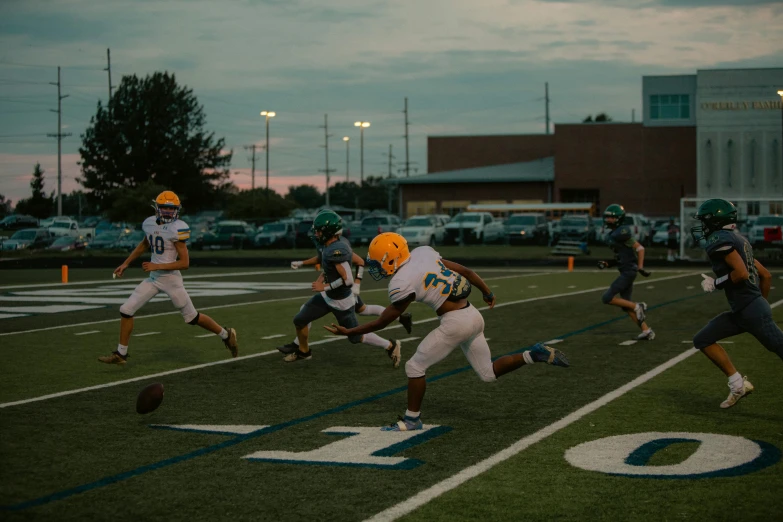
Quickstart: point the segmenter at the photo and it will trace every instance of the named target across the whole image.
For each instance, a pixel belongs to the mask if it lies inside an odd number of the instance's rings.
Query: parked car
[[[769,215],[764,216],[759,216],[751,226],[749,236],[749,240],[754,247],[760,246],[762,247],[767,245],[765,238],[765,229],[774,229],[779,227],[783,227],[783,216]]]
[[[305,219],[296,224],[295,237],[295,248],[308,248],[315,247],[311,235],[312,231],[313,219]]]
[[[548,228],[545,215],[541,213],[527,213],[523,214],[515,214],[510,216],[504,225],[507,242],[511,245],[517,245],[527,243],[542,245],[548,244],[549,238]]]
[[[441,219],[434,215],[422,215],[409,218],[398,230],[398,233],[402,235],[411,247],[426,245],[432,246],[443,243],[445,233],[445,229]]]
[[[11,237],[2,243],[2,249],[5,251],[10,251],[28,249],[41,249],[45,248],[52,243],[53,238],[47,229],[41,228],[29,228],[16,231]]]
[[[80,227],[76,221],[69,218],[56,218],[48,228],[51,234],[56,237],[66,236],[77,237],[83,237],[91,240],[95,235],[95,229],[93,228]]]
[[[448,244],[481,243],[489,243],[498,241],[502,241],[505,237],[505,230],[502,222],[494,219],[490,213],[476,212],[462,212],[454,217],[445,227],[446,231],[444,242]]]
[[[103,250],[115,248],[115,245],[124,234],[121,230],[110,230],[98,234],[87,244],[87,249],[92,250]]]
[[[61,251],[83,250],[86,248],[87,242],[85,238],[81,237],[62,236],[55,239],[46,249],[48,250]]]
[[[606,239],[607,230],[604,224],[603,217],[593,217],[592,219],[595,232],[596,243],[605,243]]]
[[[255,229],[244,221],[230,220],[218,222],[214,230],[204,234],[199,246],[203,249],[242,249],[252,247],[255,234]]]
[[[639,214],[626,214],[622,224],[630,227],[632,235],[637,241],[643,245],[649,245],[652,236],[651,231],[648,227],[647,223],[643,216]]]
[[[368,244],[379,234],[386,232],[398,232],[400,225],[400,220],[397,216],[391,215],[378,215],[374,216],[369,216],[362,219],[359,225],[350,227],[350,233],[348,236],[352,244],[357,245],[364,244]]]
[[[662,224],[659,224],[655,230],[651,240],[651,245],[658,245],[667,246],[669,237],[668,231],[669,227],[669,223],[668,221]],[[677,231],[676,238],[679,245],[680,239],[680,231],[679,224],[675,222],[675,226],[677,226]]]
[[[294,248],[296,240],[296,228],[293,222],[272,222],[264,225],[262,230],[255,236],[254,241],[255,246],[260,248],[271,247]]]
[[[34,217],[26,215],[16,214],[15,214],[4,217],[0,222],[0,229],[7,230],[19,230],[25,228],[38,227],[38,220]]]
[[[132,252],[145,237],[144,231],[140,230],[135,230],[129,233],[122,234],[113,246],[112,248],[120,249]]]
[[[587,215],[575,215],[564,216],[559,222],[558,230],[555,238],[555,242],[563,240],[584,242],[591,244],[596,243],[596,233],[594,224],[592,218]]]

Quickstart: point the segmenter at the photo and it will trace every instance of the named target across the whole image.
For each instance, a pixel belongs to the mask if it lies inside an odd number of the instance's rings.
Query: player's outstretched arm
[[[333,323],[329,326],[323,326],[326,330],[334,334],[347,336],[362,335],[380,330],[397,320],[400,316],[415,299],[415,293],[410,295],[388,306],[377,319],[350,329],[344,327]]]
[[[759,275],[759,287],[762,294],[765,299],[767,299],[770,292],[772,278],[771,274],[758,260],[754,260],[755,267]]]
[[[297,261],[291,261],[291,269],[297,269],[303,266],[311,266],[316,265],[319,263],[317,255],[313,257],[305,260]]]
[[[130,254],[128,257],[114,272],[118,277],[122,277],[123,273],[130,265],[134,261],[146,251],[148,247],[148,241],[146,237],[145,237]]]
[[[489,303],[490,308],[494,307],[495,300],[494,295],[489,287],[477,273],[470,269],[460,264],[443,259],[442,262],[448,269],[458,273],[467,279],[470,283],[481,291],[484,297],[485,302]]]

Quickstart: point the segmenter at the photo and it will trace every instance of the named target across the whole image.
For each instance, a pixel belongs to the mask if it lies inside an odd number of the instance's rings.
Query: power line
[[[323,146],[325,150],[325,169],[318,170],[320,172],[324,172],[326,177],[325,198],[326,207],[330,206],[329,186],[330,180],[330,173],[335,171],[335,169],[329,169],[329,155],[328,140],[331,135],[328,132],[328,115],[324,113],[324,125],[319,127],[324,128],[324,137],[325,141]]]
[[[257,145],[255,144],[243,146],[244,150],[252,150],[252,154],[251,158],[252,164],[252,180],[251,187],[254,191],[255,187],[255,173],[256,151]]]

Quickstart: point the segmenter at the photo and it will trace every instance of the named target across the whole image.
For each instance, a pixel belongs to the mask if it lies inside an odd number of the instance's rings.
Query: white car
[[[490,213],[478,212],[462,212],[456,216],[445,226],[446,232],[444,241],[451,244],[488,243],[503,241],[505,237],[505,228],[502,221],[496,220]]]
[[[398,231],[405,239],[411,247],[426,245],[433,246],[443,243],[445,231],[442,219],[434,215],[422,215],[409,218],[399,229]]]
[[[783,227],[783,216],[771,215],[766,215],[764,216],[760,216],[755,220],[750,228],[748,239],[753,246],[760,246],[765,244],[764,229],[773,229],[779,227]]]

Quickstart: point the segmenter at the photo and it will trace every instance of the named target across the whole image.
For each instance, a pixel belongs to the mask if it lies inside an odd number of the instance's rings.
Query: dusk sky
[[[163,69],[175,74],[179,83],[190,87],[206,109],[207,126],[233,150],[232,179],[241,189],[250,187],[250,160],[244,145],[264,143],[263,109],[278,113],[271,122],[270,186],[283,194],[289,185],[308,183],[324,187],[323,118],[328,113],[330,130],[330,167],[336,169],[332,181],[345,180],[345,135],[351,138],[350,177],[359,180],[359,131],[352,125],[357,119],[372,122],[365,132],[365,176],[386,174],[388,145],[393,145],[397,171],[404,164],[403,98],[409,98],[410,158],[419,174],[426,172],[426,136],[544,132],[544,82],[549,82],[552,123],[580,122],[586,115],[605,111],[616,121],[631,121],[632,109],[641,118],[641,76],[692,73],[703,68],[783,67],[783,3],[778,0],[401,0],[384,2],[374,0],[118,1],[56,0],[3,0],[0,4],[0,192],[14,201],[30,195],[29,178],[37,161],[46,169],[46,191],[56,189],[57,144],[45,134],[56,132],[56,87],[56,66],[62,66],[63,131],[74,134],[63,141],[63,192],[77,188],[79,140],[99,100],[107,100],[106,48],[111,48],[113,85],[125,74],[146,75]],[[256,186],[264,186],[264,151],[258,151]]]

